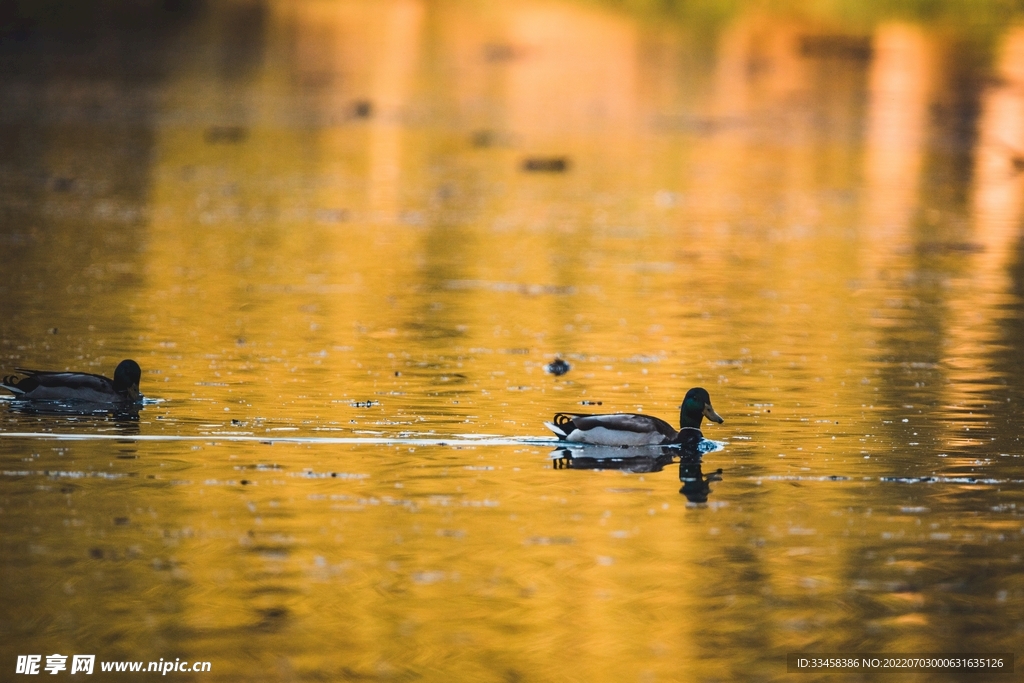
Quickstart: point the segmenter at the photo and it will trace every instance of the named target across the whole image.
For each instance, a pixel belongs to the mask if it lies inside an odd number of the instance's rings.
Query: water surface
[[[740,7],[711,27],[568,2],[491,4],[398,1],[195,4],[147,33],[127,23],[23,26],[0,48],[0,250],[0,365],[110,372],[122,357],[140,361],[147,404],[135,419],[41,415],[0,407],[1,668],[21,654],[96,654],[98,660],[210,660],[209,674],[169,673],[178,680],[701,681],[783,679],[787,652],[1012,652],[1024,632],[1024,451],[1018,433],[1024,405],[1021,232],[1024,190],[1024,24],[1003,20],[974,25],[881,16],[853,25],[831,16],[776,16]],[[705,386],[726,423],[704,428],[720,446],[697,460],[652,457],[636,466],[560,458],[541,423],[558,410],[647,412],[673,421],[689,387]],[[556,356],[573,366],[560,378],[544,371]],[[962,674],[912,674],[911,680],[961,680]]]

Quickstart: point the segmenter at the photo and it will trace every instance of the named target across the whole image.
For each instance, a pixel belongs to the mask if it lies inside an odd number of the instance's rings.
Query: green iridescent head
[[[712,407],[709,394],[704,388],[691,388],[687,393],[681,406],[680,415],[680,428],[690,427],[699,429],[705,416],[711,421],[718,423],[723,423],[724,419],[716,413]]]

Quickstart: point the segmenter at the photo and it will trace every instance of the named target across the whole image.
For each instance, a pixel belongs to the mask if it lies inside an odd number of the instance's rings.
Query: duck
[[[556,357],[554,361],[544,366],[545,372],[557,376],[565,375],[571,369],[571,365],[563,359]]]
[[[562,441],[595,445],[628,447],[650,445],[692,444],[702,439],[701,425],[704,417],[720,425],[725,420],[713,409],[708,391],[697,386],[687,392],[680,408],[680,429],[676,430],[671,424],[659,418],[643,414],[627,413],[595,414],[571,413],[557,413],[551,422],[543,423]]]
[[[57,402],[124,405],[141,403],[143,398],[140,392],[141,368],[135,360],[125,359],[116,366],[113,379],[97,374],[77,372],[43,371],[16,368],[17,373],[25,376],[10,375],[3,377],[0,386],[14,394],[14,402]]]

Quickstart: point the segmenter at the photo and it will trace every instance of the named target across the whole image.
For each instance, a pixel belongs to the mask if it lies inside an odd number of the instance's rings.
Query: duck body
[[[571,442],[603,446],[642,446],[661,445],[672,442],[676,438],[678,431],[665,421],[648,415],[629,413],[596,414],[568,413],[559,413],[554,416],[553,422],[545,423],[560,439]]]
[[[658,445],[691,445],[704,438],[700,428],[703,418],[719,423],[725,422],[712,408],[707,391],[701,388],[692,388],[686,395],[680,409],[680,429],[676,430],[671,424],[657,417],[632,413],[591,414],[575,413],[557,413],[551,422],[544,423],[560,440],[583,444],[628,447]]]
[[[143,397],[139,391],[141,368],[134,360],[124,360],[115,368],[114,380],[98,374],[74,372],[41,371],[17,368],[17,372],[24,376],[11,375],[4,377],[0,386],[14,394],[14,401],[25,403],[45,402],[58,403],[124,405],[141,403]]]

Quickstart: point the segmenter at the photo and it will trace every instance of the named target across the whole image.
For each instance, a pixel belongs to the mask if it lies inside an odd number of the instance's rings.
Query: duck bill
[[[723,418],[717,414],[709,403],[706,403],[703,411],[703,415],[709,420],[716,423],[720,424],[724,422]]]

